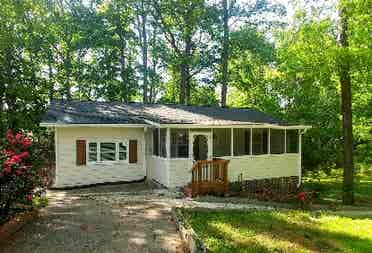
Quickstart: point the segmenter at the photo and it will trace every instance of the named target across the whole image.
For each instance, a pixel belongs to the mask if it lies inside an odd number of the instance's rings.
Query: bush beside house
[[[33,198],[37,195],[39,195],[44,185],[44,179],[41,168],[42,162],[41,156],[36,144],[33,141],[31,134],[21,131],[15,133],[11,130],[8,130],[6,134],[5,139],[1,140],[0,147],[0,224],[6,222],[13,211],[19,209],[20,204],[32,204]]]

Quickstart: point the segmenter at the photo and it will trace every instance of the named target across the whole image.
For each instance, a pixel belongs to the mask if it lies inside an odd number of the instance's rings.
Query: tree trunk
[[[143,72],[143,101],[144,103],[148,103],[148,65],[147,67],[148,59],[148,50],[147,33],[146,26],[147,14],[145,11],[144,0],[143,0],[141,4],[141,18],[142,32],[141,30],[142,36],[142,52]]]
[[[120,51],[120,60],[121,68],[120,73],[122,84],[122,92],[123,96],[122,98],[124,103],[128,103],[129,99],[128,92],[127,80],[126,75],[125,56],[125,46],[124,44]]]
[[[54,97],[54,85],[53,81],[52,64],[52,56],[50,55],[48,55],[48,75],[49,89],[48,93],[49,101],[52,101]]]
[[[226,107],[227,88],[228,84],[228,62],[229,40],[229,29],[228,27],[229,13],[227,0],[222,0],[223,10],[223,33],[222,64],[221,62],[222,68],[222,77],[221,84],[222,82],[221,93],[221,107]]]
[[[343,124],[343,138],[344,152],[343,195],[343,203],[349,205],[354,203],[354,179],[353,156],[353,145],[352,122],[352,106],[351,85],[350,68],[349,55],[345,54],[348,52],[348,15],[347,10],[345,6],[340,8],[341,27],[340,42],[340,46],[342,50],[342,58],[340,61],[340,78],[342,106]]]
[[[186,104],[186,99],[187,75],[187,63],[186,65],[183,61],[180,66],[180,70],[181,76],[180,85],[179,90],[180,88],[179,99],[179,103],[182,104]]]
[[[190,104],[191,102],[191,85],[190,66],[191,62],[190,61],[191,57],[191,53],[192,41],[191,34],[188,34],[188,35],[185,41],[185,49],[183,57],[184,64],[183,69],[183,77],[185,84],[184,82],[185,96],[185,103],[182,104]]]

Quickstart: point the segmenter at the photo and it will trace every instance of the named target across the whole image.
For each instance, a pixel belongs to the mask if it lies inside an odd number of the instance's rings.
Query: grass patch
[[[254,253],[279,252],[297,253],[302,252],[372,252],[372,219],[356,219],[319,213],[296,211],[217,211],[210,212],[204,211],[183,210],[188,222],[204,242],[210,252],[223,252],[227,253],[234,252]]]
[[[332,170],[330,174],[327,174],[320,172],[316,174],[310,174],[304,177],[303,186],[305,190],[315,191],[319,193],[319,199],[327,201],[336,201],[340,202],[342,199],[342,170]],[[372,206],[372,169],[364,170],[360,172],[356,175],[355,186],[355,200],[357,205],[363,205]]]

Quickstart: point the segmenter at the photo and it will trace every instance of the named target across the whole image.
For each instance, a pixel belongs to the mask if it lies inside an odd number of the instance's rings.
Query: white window
[[[103,142],[89,142],[88,144],[87,153],[88,161],[91,162],[103,162],[124,161],[128,161],[128,147],[127,142],[114,142],[107,141]]]

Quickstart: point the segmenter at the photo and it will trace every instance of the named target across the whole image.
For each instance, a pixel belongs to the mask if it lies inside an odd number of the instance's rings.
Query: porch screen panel
[[[234,156],[249,155],[250,153],[250,129],[239,128],[235,128],[233,131],[234,141],[233,140],[234,145],[234,149],[233,147],[234,152]]]
[[[252,154],[256,155],[267,154],[268,152],[268,129],[264,129],[254,128],[252,130]]]
[[[230,128],[226,129],[220,128],[217,128],[213,129],[213,157],[230,156],[231,154],[231,130]]]
[[[153,129],[153,155],[155,156],[159,156],[159,129]]]
[[[275,154],[280,154],[284,153],[285,137],[285,135],[284,130],[276,129],[271,129],[270,132],[270,153]]]
[[[286,141],[287,149],[287,153],[298,153],[299,151],[299,141],[298,130],[296,129],[294,130],[287,130],[286,136],[287,140]]]
[[[188,130],[184,129],[171,129],[171,157],[174,158],[187,158],[189,155],[189,139]]]
[[[165,158],[167,157],[166,144],[166,131],[168,131],[164,128],[161,128],[159,133],[160,135],[160,141],[159,146],[160,156]]]

